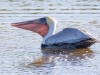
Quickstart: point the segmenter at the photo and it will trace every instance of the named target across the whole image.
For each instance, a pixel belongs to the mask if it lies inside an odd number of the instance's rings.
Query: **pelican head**
[[[45,37],[48,33],[51,26],[53,25],[54,29],[55,27],[57,22],[53,17],[47,16],[45,17],[33,20],[23,22],[13,23],[11,25],[16,27],[28,30],[35,32],[39,34],[43,37]]]

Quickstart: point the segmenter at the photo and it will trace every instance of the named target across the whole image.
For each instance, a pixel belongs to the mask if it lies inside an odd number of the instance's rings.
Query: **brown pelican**
[[[95,39],[95,38],[85,31],[80,29],[74,28],[66,28],[59,32],[55,34],[56,27],[57,23],[56,19],[52,18],[54,17],[47,16],[45,17],[33,20],[23,22],[13,23],[11,25],[16,27],[28,30],[35,32],[39,34],[43,37],[43,41],[41,47],[47,49],[74,49],[85,48],[89,47],[95,43],[96,42],[98,41]]]

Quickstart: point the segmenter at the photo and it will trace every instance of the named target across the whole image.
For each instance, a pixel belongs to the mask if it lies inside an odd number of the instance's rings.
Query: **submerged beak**
[[[41,18],[39,19],[33,20],[22,22],[16,23],[12,23],[11,25],[16,27],[28,30],[35,32],[36,32],[42,36],[43,37],[47,34],[49,27],[47,24],[46,19],[47,18]]]

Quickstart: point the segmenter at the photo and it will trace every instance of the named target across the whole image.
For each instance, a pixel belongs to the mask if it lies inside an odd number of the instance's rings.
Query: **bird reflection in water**
[[[48,65],[49,63],[49,66],[55,66],[57,62],[61,63],[65,63],[65,64],[70,62],[72,66],[73,65],[74,65],[78,63],[82,65],[81,61],[83,61],[87,59],[88,58],[92,58],[93,56],[93,54],[94,52],[88,48],[84,49],[80,49],[74,50],[63,50],[63,53],[62,50],[56,50],[58,51],[50,50],[42,50],[43,56],[29,64],[28,63],[28,67],[35,66],[39,67],[43,67],[44,65],[44,67]]]

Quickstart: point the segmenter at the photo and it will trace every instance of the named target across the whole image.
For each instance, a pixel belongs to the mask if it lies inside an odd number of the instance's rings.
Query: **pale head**
[[[55,24],[57,24],[57,20],[55,18],[48,16],[45,17],[48,25],[49,26],[53,24],[57,25]]]

